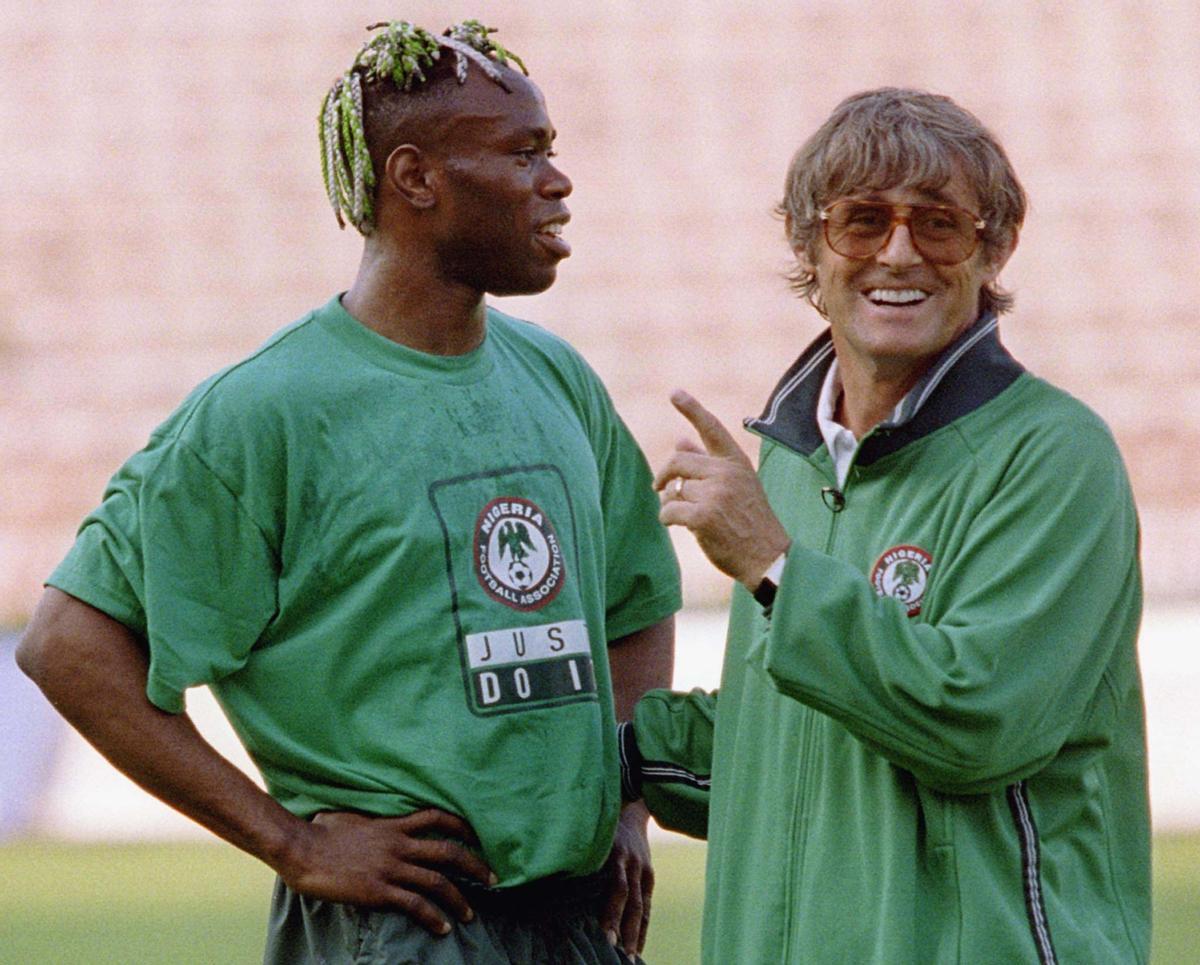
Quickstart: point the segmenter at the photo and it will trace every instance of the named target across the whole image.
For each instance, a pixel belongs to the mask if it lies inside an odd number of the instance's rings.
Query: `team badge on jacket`
[[[474,541],[476,575],[482,587],[494,599],[516,610],[529,611],[541,609],[555,598],[562,586],[565,574],[561,545],[547,516],[537,504],[525,498],[510,496],[494,499],[483,508],[476,522]]]
[[[884,551],[875,563],[871,573],[871,581],[878,595],[895,598],[906,606],[908,616],[912,617],[920,613],[932,560],[930,554],[920,547],[909,545],[898,545]]]

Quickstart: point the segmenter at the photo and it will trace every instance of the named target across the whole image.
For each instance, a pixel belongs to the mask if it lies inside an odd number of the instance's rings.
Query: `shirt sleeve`
[[[1131,666],[1141,604],[1137,520],[1121,460],[1110,437],[1099,427],[1063,426],[1016,453],[1001,486],[974,518],[962,520],[962,541],[950,558],[936,561],[921,620],[912,620],[898,601],[878,596],[856,568],[795,544],[790,550],[768,630],[752,647],[747,659],[763,668],[778,690],[836,718],[861,740],[933,788],[951,793],[978,793],[996,789],[1040,770],[1069,742],[1102,747],[1117,711],[1113,703],[1126,688],[1105,676]]]
[[[111,615],[146,639],[151,654],[146,696],[158,707],[173,714],[183,711],[186,688],[216,681],[242,668],[253,646],[276,611],[278,566],[269,541],[232,491],[191,448],[177,439],[134,457],[113,479],[102,505],[85,520],[74,548],[47,582]]]
[[[606,553],[606,633],[610,642],[658,622],[679,610],[682,604],[679,567],[668,533],[658,519],[659,502],[652,486],[653,478],[645,457],[597,380],[602,410],[597,446]]]
[[[662,621],[684,605],[679,586],[679,566],[670,537],[659,519],[659,499],[654,490],[654,477],[640,447],[614,408],[605,386],[583,359],[577,359],[577,371],[582,377],[582,409],[600,477],[600,506],[604,519],[605,557],[605,634],[611,642]]]
[[[147,635],[143,593],[143,568],[138,515],[141,481],[147,463],[153,458],[147,450],[132,457],[110,480],[101,504],[84,519],[68,554],[46,581],[48,585],[61,590],[105,613],[144,639]]]

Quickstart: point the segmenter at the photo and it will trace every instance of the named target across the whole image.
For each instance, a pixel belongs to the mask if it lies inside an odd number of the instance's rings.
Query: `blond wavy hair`
[[[1027,206],[1027,197],[1006,154],[994,135],[972,114],[947,97],[917,90],[887,87],[858,93],[841,102],[822,126],[794,153],[785,180],[784,196],[775,211],[787,221],[789,246],[803,249],[814,264],[821,231],[819,212],[834,200],[856,192],[879,191],[901,186],[938,191],[959,171],[980,203],[977,212],[986,223],[982,237],[985,251],[995,252],[1014,241],[1023,223]],[[823,313],[818,283],[814,273],[798,262],[786,276],[792,289]],[[981,288],[981,311],[1002,313],[1012,308],[1013,296],[993,281]]]

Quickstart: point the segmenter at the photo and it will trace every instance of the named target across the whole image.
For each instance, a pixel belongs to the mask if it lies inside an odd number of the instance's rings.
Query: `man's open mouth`
[[[873,303],[879,305],[886,305],[905,306],[919,303],[930,297],[928,292],[914,288],[897,289],[887,288],[877,288],[866,291],[865,296]]]
[[[571,249],[568,243],[563,237],[563,230],[567,219],[563,218],[545,223],[539,226],[534,235],[540,243],[558,257],[566,257],[570,255]]]

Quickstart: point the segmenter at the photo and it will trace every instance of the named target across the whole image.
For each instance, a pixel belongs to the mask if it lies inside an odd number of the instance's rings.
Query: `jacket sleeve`
[[[698,838],[706,838],[712,763],[713,732],[717,695],[697,689],[687,693],[658,690],[648,692],[636,705],[633,721],[618,725],[623,795],[630,800],[643,799],[654,818],[662,827]]]
[[[1134,648],[1141,605],[1137,519],[1116,445],[1100,424],[1075,423],[1031,441],[1015,453],[998,486],[972,518],[964,518],[954,551],[933,562],[921,618],[911,620],[898,600],[877,596],[860,570],[798,545],[790,551],[768,630],[750,650],[749,660],[763,669],[778,690],[833,717],[866,744],[934,789],[950,793],[983,793],[1038,772],[1070,742],[1085,751],[1108,743],[1119,702],[1131,689],[1109,676],[1136,674]]]

